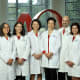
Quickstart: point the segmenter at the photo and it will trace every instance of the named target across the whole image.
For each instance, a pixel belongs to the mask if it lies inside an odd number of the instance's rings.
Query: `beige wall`
[[[51,9],[52,9],[58,12],[58,14],[59,12],[62,17],[65,16],[65,0],[50,0],[50,5],[51,3],[50,8]],[[56,24],[56,28],[58,29],[59,27],[58,21]],[[56,18],[55,15],[52,14],[50,15]]]
[[[8,1],[6,0],[0,0],[0,24],[3,22],[7,22],[8,21],[8,17],[7,19],[8,15]]]
[[[54,10],[55,10],[61,14],[61,16],[64,16],[65,14],[65,0],[51,0],[51,3],[50,8]]]

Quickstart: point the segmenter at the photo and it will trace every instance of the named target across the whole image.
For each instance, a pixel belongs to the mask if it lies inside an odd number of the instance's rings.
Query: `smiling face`
[[[39,30],[39,23],[36,21],[34,21],[32,25],[33,30]]]
[[[69,17],[68,16],[64,16],[62,20],[62,26],[64,27],[68,27],[68,26],[70,22]]]
[[[48,29],[49,29],[53,30],[55,26],[55,24],[53,20],[49,20],[48,23]]]
[[[15,27],[16,33],[21,33],[22,31],[22,24],[17,24]]]
[[[75,24],[73,27],[72,25],[72,31],[73,35],[79,34],[78,33],[78,28]]]
[[[7,35],[8,34],[10,29],[8,24],[4,24],[4,26],[2,30],[4,35]]]

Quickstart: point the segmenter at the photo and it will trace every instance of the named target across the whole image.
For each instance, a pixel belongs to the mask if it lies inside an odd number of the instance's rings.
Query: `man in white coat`
[[[66,40],[66,36],[70,33],[70,29],[69,24],[70,24],[70,20],[68,16],[64,16],[62,19],[62,28],[59,29],[59,30],[61,37],[61,43],[60,56],[60,65],[58,75],[58,80],[66,80],[66,77],[65,64],[64,60],[65,52]]]
[[[59,34],[57,30],[56,32],[55,28],[54,30],[56,22],[55,18],[51,17],[50,18],[49,17],[47,21],[48,27],[48,31],[46,31],[42,34],[41,39],[41,50],[43,54],[42,57],[42,67],[44,68],[45,74],[45,79],[48,80],[57,80],[57,70],[59,66],[58,67],[59,60],[59,56],[58,52],[60,51],[58,51],[60,47],[60,35]]]

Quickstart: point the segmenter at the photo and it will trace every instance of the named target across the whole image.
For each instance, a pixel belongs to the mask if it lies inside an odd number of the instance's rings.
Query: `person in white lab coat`
[[[67,72],[65,70],[65,65],[66,67],[64,60],[65,53],[66,41],[66,35],[67,37],[70,33],[70,28],[69,23],[70,25],[70,20],[68,16],[64,16],[62,19],[62,28],[61,28],[58,30],[60,34],[61,38],[61,43],[60,56],[60,64],[58,72],[58,80],[66,80],[67,76]]]
[[[0,80],[14,80],[15,79],[15,75],[14,64],[16,54],[15,51],[16,51],[14,45],[12,38],[11,39],[10,29],[9,25],[6,23],[2,23],[0,27],[1,28],[0,31]]]
[[[30,80],[35,80],[35,75],[37,75],[37,80],[42,80],[41,67],[41,59],[42,53],[40,53],[40,34],[39,29],[41,28],[41,24],[39,20],[38,19],[34,19],[31,24],[32,29],[31,33],[30,31],[28,35],[29,37],[31,50],[30,59]]]
[[[56,24],[56,22],[55,18],[51,17],[50,18],[49,17],[47,21],[48,27],[48,31],[46,31],[42,34],[41,39],[41,52],[43,53],[42,58],[42,67],[44,68],[45,74],[45,79],[48,80],[57,80],[57,70],[59,67],[59,52],[58,54],[60,47],[60,43],[61,45],[60,40],[60,35],[58,31],[54,29]]]
[[[66,48],[65,52],[66,50],[65,59],[65,63],[67,64],[66,69],[68,72],[68,76],[72,76],[72,79],[70,80],[80,80],[80,34],[79,36],[80,30],[80,25],[77,23],[72,23],[71,28],[71,33],[67,38],[67,44]]]
[[[29,74],[29,58],[28,60],[29,56],[29,49],[30,49],[28,37],[26,35],[25,37],[25,32],[23,24],[20,22],[16,22],[15,26],[14,24],[13,37],[16,49],[16,80],[26,80],[26,76],[30,75]]]

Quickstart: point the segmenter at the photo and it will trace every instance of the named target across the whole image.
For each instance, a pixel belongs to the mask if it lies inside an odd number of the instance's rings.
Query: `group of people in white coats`
[[[29,46],[30,47],[28,38],[25,34],[25,32],[23,24],[21,22],[17,22],[14,26],[13,35],[11,36],[10,28],[9,24],[5,23],[2,23],[0,27],[0,79],[3,80],[16,80],[14,79],[19,80],[26,80],[26,75],[30,74],[29,73],[29,62],[28,58],[29,60],[29,54],[30,50]]]
[[[80,69],[79,71],[80,65],[80,48],[79,50],[80,42],[80,27],[79,23],[72,23],[70,27],[70,20],[68,16],[64,16],[62,19],[62,28],[60,29],[59,30],[61,37],[61,41],[60,56],[59,68],[58,73],[58,80],[80,80]]]
[[[37,80],[42,80],[42,73],[44,70],[45,76],[45,80],[80,80],[80,43],[80,25],[77,23],[72,23],[70,27],[69,25],[70,21],[68,16],[64,16],[62,20],[62,28],[61,28],[57,30],[55,29],[56,23],[56,19],[52,17],[49,17],[47,20],[47,22],[48,30],[44,31],[45,32],[40,32],[41,24],[41,23],[38,19],[34,19],[31,24],[32,30],[31,32],[25,33],[24,25],[20,22],[16,22],[15,26],[14,24],[13,34],[11,36],[10,28],[9,24],[5,23],[1,24],[0,29],[0,79],[3,80],[26,80],[26,75],[27,77],[30,73],[30,80],[35,80],[35,76],[37,75]]]

